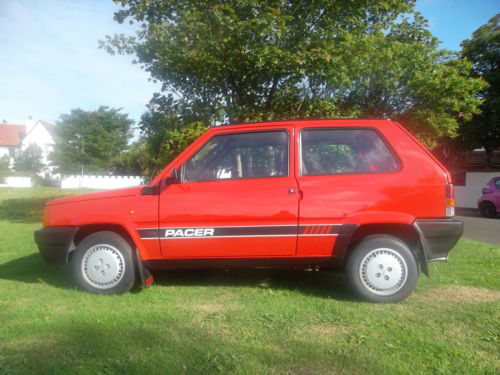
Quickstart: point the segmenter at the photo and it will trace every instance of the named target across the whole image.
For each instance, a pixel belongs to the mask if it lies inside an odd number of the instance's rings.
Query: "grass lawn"
[[[339,274],[279,270],[217,271],[184,271],[156,273],[153,287],[119,296],[96,296],[75,290],[70,283],[67,268],[44,265],[33,241],[33,231],[40,227],[38,220],[43,202],[46,198],[69,193],[47,188],[0,189],[0,374],[299,374],[500,374],[500,247],[463,239],[451,253],[449,263],[430,264],[431,278],[421,277],[416,293],[402,303],[385,305],[353,301]]]

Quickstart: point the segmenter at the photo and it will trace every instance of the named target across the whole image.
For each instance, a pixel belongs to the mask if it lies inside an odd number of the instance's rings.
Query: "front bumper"
[[[34,232],[34,239],[38,246],[41,255],[48,264],[61,265],[68,263],[68,257],[69,253],[73,248],[73,238],[78,229],[76,226],[56,226],[52,227],[48,226]]]
[[[454,246],[463,234],[463,222],[451,219],[417,219],[413,224],[413,226],[419,235],[421,244],[425,255],[426,261],[446,260],[449,252]]]

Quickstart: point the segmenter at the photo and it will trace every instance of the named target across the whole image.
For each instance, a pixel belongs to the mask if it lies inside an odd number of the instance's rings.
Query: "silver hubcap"
[[[125,264],[123,256],[115,247],[107,244],[100,244],[92,247],[86,251],[83,257],[81,268],[82,274],[85,280],[92,286],[99,289],[108,289],[117,285],[123,277],[125,270]]]
[[[405,284],[407,277],[407,265],[403,257],[397,252],[391,249],[385,248],[380,248],[370,251],[362,260],[360,266],[359,275],[364,286],[374,293],[380,295],[391,295],[399,291]]]

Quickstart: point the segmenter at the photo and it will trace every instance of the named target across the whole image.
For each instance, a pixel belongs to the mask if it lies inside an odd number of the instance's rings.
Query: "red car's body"
[[[67,263],[72,251],[84,237],[96,231],[113,231],[125,238],[137,252],[139,264],[147,269],[193,266],[244,264],[253,265],[267,264],[342,265],[351,246],[367,235],[388,234],[412,244],[417,263],[426,271],[426,261],[444,257],[461,235],[461,223],[449,219],[453,214],[453,189],[448,171],[400,125],[388,120],[360,120],[331,120],[287,121],[220,126],[208,130],[160,173],[149,185],[59,199],[49,202],[44,213],[44,228],[35,237],[46,260],[52,263]],[[236,174],[233,159],[210,172],[215,177],[189,182],[185,175],[197,162],[198,154],[214,152],[210,142],[228,140],[219,136],[250,134],[280,138],[281,161],[287,156],[287,162],[265,177],[227,177]],[[362,172],[334,173],[313,173],[322,154],[340,150],[358,164],[365,163]],[[352,152],[347,146],[321,140],[335,129],[345,131],[334,139],[345,139],[345,144],[357,142]],[[370,159],[361,145],[368,139],[377,142],[378,148]],[[376,164],[379,152],[383,149],[392,165],[378,168]],[[257,150],[261,153],[276,155],[277,151],[266,145]],[[226,157],[234,149],[224,145],[229,150],[214,160],[206,168]],[[310,161],[300,158],[306,147]],[[238,152],[245,147],[255,147],[249,140],[247,145],[239,145]],[[307,142],[302,151],[301,142]]]

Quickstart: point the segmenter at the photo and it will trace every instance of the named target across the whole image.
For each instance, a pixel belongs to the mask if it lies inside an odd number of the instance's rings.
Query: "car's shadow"
[[[61,288],[73,288],[68,268],[67,266],[59,267],[53,267],[44,263],[39,253],[34,253],[29,255],[18,258],[2,264],[0,264],[0,279],[17,281],[31,284],[42,283],[46,283]]]
[[[299,269],[232,269],[228,270],[212,269],[182,270],[154,271],[155,284],[165,286],[169,285],[184,286],[247,287],[263,289],[296,291],[305,295],[342,300],[353,300],[352,294],[347,289],[342,274],[331,272],[306,271]]]
[[[305,295],[340,300],[353,300],[352,296],[345,285],[342,275],[338,273],[309,271],[290,269],[234,269],[230,270],[208,269],[198,270],[178,270],[154,271],[154,285],[162,286],[195,286],[232,287],[246,287],[263,289],[296,291]],[[9,280],[32,284],[45,283],[62,289],[75,289],[68,266],[53,266],[45,264],[39,254],[35,253],[0,264],[0,279]],[[141,291],[142,287],[136,286],[131,293],[137,293]]]

